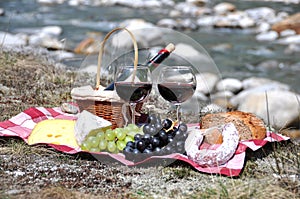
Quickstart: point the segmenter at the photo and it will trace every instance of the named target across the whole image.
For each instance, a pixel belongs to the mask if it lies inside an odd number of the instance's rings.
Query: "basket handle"
[[[111,31],[105,36],[103,41],[101,44],[98,57],[97,73],[96,90],[98,90],[100,86],[100,79],[101,65],[104,48],[104,46],[109,37],[115,32],[120,30],[124,30],[128,32],[132,40],[134,47],[134,71],[132,79],[133,82],[135,76],[136,70],[138,63],[138,49],[137,42],[132,32],[128,30],[129,29],[122,27],[118,27],[120,28],[116,28]]]

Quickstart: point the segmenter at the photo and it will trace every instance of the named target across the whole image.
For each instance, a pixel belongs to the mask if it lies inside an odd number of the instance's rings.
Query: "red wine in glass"
[[[152,88],[152,80],[150,71],[148,67],[139,65],[135,67],[131,66],[128,66],[120,67],[116,74],[114,83],[116,91],[116,92],[120,98],[129,103],[132,112],[131,115],[132,119],[132,123],[135,124],[135,110],[136,104],[140,103],[146,100],[147,96],[149,96],[150,93]]]
[[[189,66],[168,66],[164,68],[163,68],[160,73],[157,84],[160,95],[166,100],[170,102],[176,106],[176,115],[178,123],[180,124],[180,111],[181,103],[185,102],[187,100],[192,97],[193,94],[196,89],[196,78],[193,72],[193,69]]]
[[[159,84],[158,85],[158,89],[162,97],[166,100],[174,104],[181,103],[189,99],[193,94],[196,88],[197,87],[193,84],[183,83],[161,83]]]
[[[143,102],[150,93],[152,88],[152,84],[147,82],[139,82],[135,83],[127,82],[117,82],[115,83],[116,87],[116,91],[119,97],[125,101],[129,102],[130,103],[138,103]]]

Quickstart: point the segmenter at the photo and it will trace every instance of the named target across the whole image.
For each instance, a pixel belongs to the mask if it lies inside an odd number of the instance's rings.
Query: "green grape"
[[[116,148],[117,148],[115,142],[113,141],[109,141],[107,144],[107,150],[112,153],[115,152]]]
[[[103,139],[101,141],[100,139],[99,146],[100,150],[102,151],[106,149],[107,145],[107,140]]]
[[[117,146],[118,150],[122,151],[125,147],[126,146],[126,142],[124,141],[118,140],[116,144],[117,144]]]
[[[126,143],[130,141],[134,142],[134,137],[127,135],[124,140],[125,142]]]
[[[140,128],[134,124],[127,124],[129,125],[125,128],[127,128],[129,132],[136,131]]]
[[[105,133],[105,139],[109,141],[111,141],[115,140],[116,136],[115,131],[111,130],[113,129],[108,129]]]
[[[99,148],[93,147],[88,151],[93,152],[99,152],[100,151]]]
[[[82,151],[83,150],[87,150],[87,151],[91,148],[91,144],[88,142],[84,141],[81,146]]]
[[[119,128],[116,128],[115,131],[116,136],[118,139],[119,140],[124,140],[125,136],[126,138],[126,133],[123,129]]]
[[[90,148],[92,148],[93,137],[87,137],[87,138],[83,143],[84,147],[88,150],[90,150]]]
[[[99,141],[105,139],[105,134],[102,130],[98,132],[96,136],[98,139],[99,137]]]
[[[95,136],[90,136],[88,140],[91,142],[91,147],[94,148],[92,147],[97,147],[99,142]]]

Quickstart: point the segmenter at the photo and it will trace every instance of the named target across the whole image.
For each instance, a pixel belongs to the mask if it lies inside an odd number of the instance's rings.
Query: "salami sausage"
[[[189,136],[186,141],[186,151],[188,158],[195,162],[201,166],[219,166],[228,162],[235,152],[239,142],[239,137],[238,132],[236,128],[233,123],[227,123],[221,127],[221,133],[223,138],[223,142],[216,150],[208,149],[203,149],[199,150],[199,147],[201,144],[205,135],[205,132],[192,132]]]

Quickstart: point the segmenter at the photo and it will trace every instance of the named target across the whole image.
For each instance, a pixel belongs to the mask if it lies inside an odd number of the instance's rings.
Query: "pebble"
[[[276,18],[276,13],[274,9],[267,7],[257,7],[259,8],[246,9],[245,11],[248,15],[249,16],[257,22],[263,21],[265,22],[269,22],[269,20]]]
[[[2,8],[0,8],[0,16],[4,16],[5,14],[5,10]]]
[[[267,31],[269,32],[264,32],[257,35],[256,36],[256,40],[261,41],[273,41],[277,39],[278,37],[278,33],[275,31]]]
[[[291,29],[287,29],[280,32],[280,37],[285,37],[289,36],[296,35],[296,31]]]
[[[285,54],[296,54],[300,52],[300,44],[289,44],[285,50],[284,51]]]
[[[61,106],[61,110],[66,113],[73,114],[77,114],[79,111],[78,107],[72,104],[68,103],[62,103]]]
[[[294,35],[283,38],[280,39],[276,41],[277,43],[282,44],[287,44],[285,45],[294,44],[300,44],[300,35],[298,34],[299,35]]]

